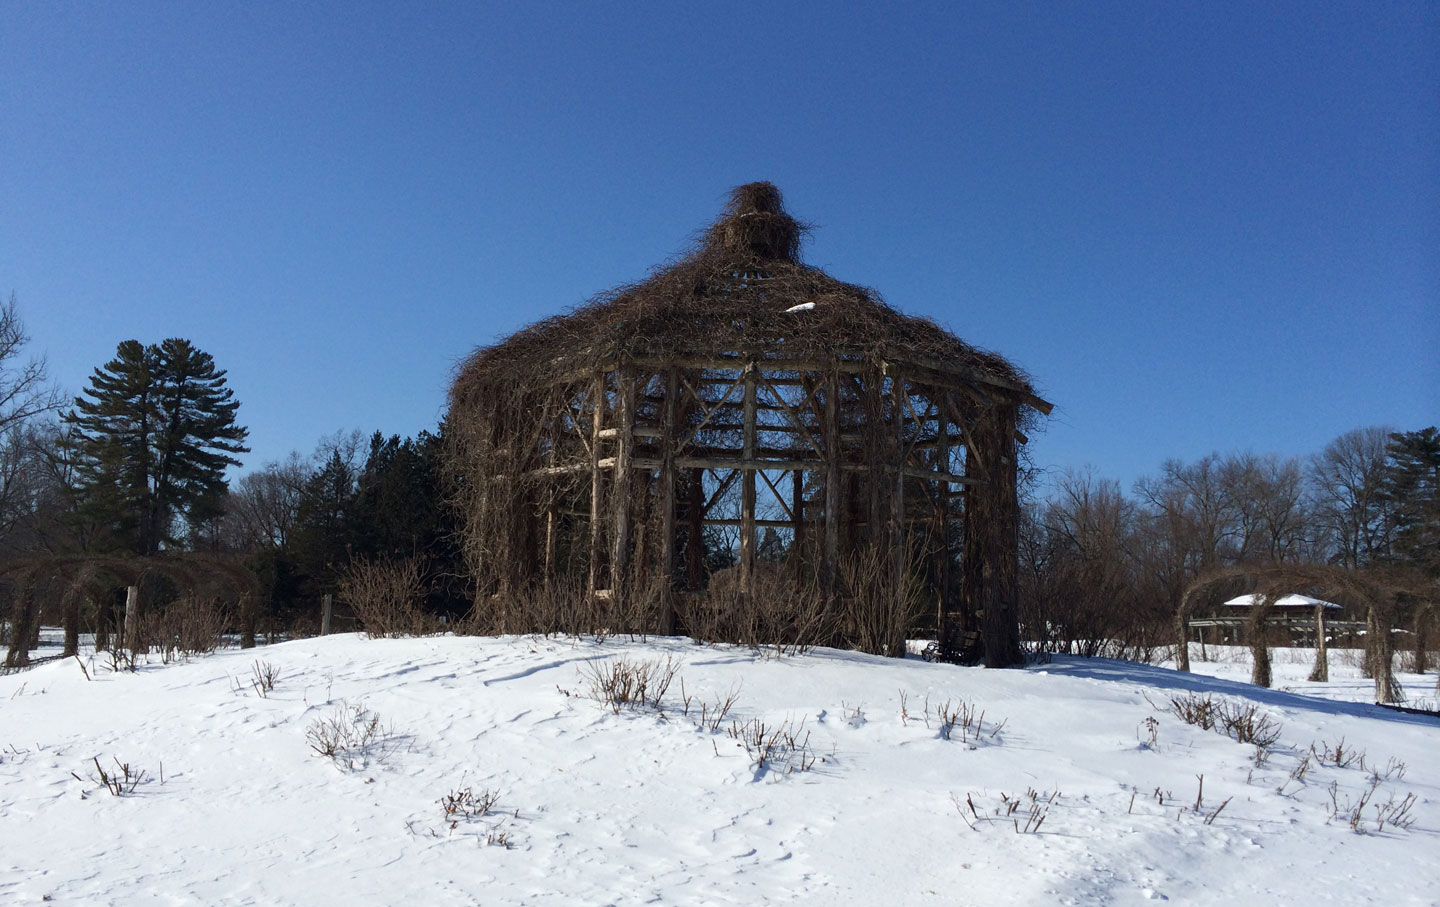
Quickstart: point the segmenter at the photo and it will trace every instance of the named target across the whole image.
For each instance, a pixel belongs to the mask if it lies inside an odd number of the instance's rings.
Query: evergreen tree
[[[239,405],[211,357],[184,339],[172,338],[148,347],[132,339],[119,344],[116,357],[93,373],[88,386],[64,419],[73,429],[69,447],[74,463],[79,514],[104,526],[108,547],[148,556],[176,541],[177,517],[197,524],[218,514],[226,488],[225,469],[241,463],[234,455],[246,452],[247,429],[235,422]]]
[[[1440,574],[1440,434],[1434,426],[1420,430],[1390,434],[1383,492],[1390,504],[1395,533],[1394,556],[1397,562],[1422,568],[1434,574]]]
[[[355,531],[353,512],[356,496],[356,471],[339,452],[332,451],[326,463],[306,481],[300,495],[290,549],[296,571],[301,577],[301,595],[316,601],[322,593],[336,591],[338,573],[347,566],[354,551]]]

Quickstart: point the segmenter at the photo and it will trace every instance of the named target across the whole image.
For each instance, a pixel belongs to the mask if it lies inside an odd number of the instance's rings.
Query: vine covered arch
[[[1246,617],[1245,637],[1252,654],[1252,683],[1269,688],[1272,682],[1269,646],[1265,626],[1277,599],[1290,592],[1343,597],[1366,610],[1366,672],[1374,678],[1376,703],[1388,704],[1404,697],[1393,675],[1394,644],[1391,632],[1396,622],[1398,602],[1404,597],[1417,603],[1421,621],[1434,605],[1438,590],[1435,581],[1412,571],[1371,567],[1359,570],[1335,565],[1277,564],[1248,564],[1213,568],[1198,575],[1187,585],[1173,614],[1177,670],[1190,671],[1188,621],[1198,610],[1235,593],[1252,592],[1257,596]],[[1329,680],[1323,603],[1315,608],[1316,662],[1309,679],[1313,681]]]
[[[904,316],[866,288],[841,282],[799,260],[805,227],[786,213],[773,184],[742,185],[691,253],[636,284],[612,290],[571,312],[538,322],[500,343],[477,350],[462,365],[450,391],[446,433],[465,522],[465,551],[476,580],[477,606],[556,579],[571,581],[589,596],[615,599],[642,588],[659,591],[652,631],[674,632],[686,622],[681,601],[731,560],[741,596],[751,593],[761,570],[793,570],[796,584],[813,583],[830,603],[849,594],[841,563],[867,552],[894,589],[914,589],[900,575],[920,573],[943,637],[991,665],[1015,664],[1019,657],[1015,604],[1018,542],[1017,447],[1034,415],[1051,411],[1022,372],[999,356],[972,347],[929,320]]]
[[[115,590],[129,587],[144,588],[151,577],[165,580],[178,594],[194,598],[210,598],[236,605],[249,638],[253,640],[253,604],[259,596],[259,583],[253,572],[239,562],[224,558],[194,554],[144,557],[121,557],[98,555],[37,555],[0,564],[0,587],[7,588],[11,601],[12,642],[6,660],[7,668],[27,664],[29,640],[45,610],[56,607],[65,633],[63,655],[77,653],[82,610],[99,608]],[[102,618],[99,629],[109,631]],[[136,606],[144,607],[143,596]]]

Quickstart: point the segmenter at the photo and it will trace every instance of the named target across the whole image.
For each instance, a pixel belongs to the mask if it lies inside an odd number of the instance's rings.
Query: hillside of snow
[[[1369,685],[1337,658],[1329,685],[1304,684],[1308,663],[1277,663],[1275,691],[1247,686],[1248,664],[1197,661],[1195,674],[1114,661],[1062,658],[1024,670],[992,671],[826,650],[790,656],[673,640],[440,637],[381,641],[345,634],[114,673],[98,659],[63,660],[0,678],[0,903],[101,905],[690,904],[1271,904],[1437,904],[1440,886],[1440,720],[1361,704]],[[1265,750],[1183,721],[1170,708],[1175,697],[1256,721],[1277,740]],[[600,687],[649,667],[649,699],[667,662],[675,671],[657,706],[598,702]],[[1413,697],[1434,696],[1433,676],[1400,675]]]

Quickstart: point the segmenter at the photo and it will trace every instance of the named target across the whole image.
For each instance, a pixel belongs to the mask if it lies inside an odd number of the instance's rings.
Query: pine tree
[[[249,451],[243,443],[249,431],[235,422],[238,404],[210,355],[194,347],[188,340],[173,338],[149,347],[130,339],[119,344],[115,358],[93,372],[89,383],[65,419],[74,429],[69,449],[75,464],[78,513],[104,527],[109,548],[147,556],[176,541],[177,517],[197,524],[217,514],[226,489],[225,469],[241,463],[234,455]]]
[[[1395,561],[1440,575],[1440,432],[1433,426],[1421,430],[1390,434],[1387,450],[1387,466],[1383,489],[1385,496],[1391,505],[1395,530]]]

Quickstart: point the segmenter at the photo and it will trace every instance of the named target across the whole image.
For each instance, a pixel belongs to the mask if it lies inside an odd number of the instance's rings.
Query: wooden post
[[[67,591],[62,603],[62,619],[64,631],[64,644],[62,652],[63,657],[78,655],[79,641],[80,603],[82,596],[82,592],[77,583],[71,586]]]
[[[662,572],[661,595],[661,632],[665,635],[674,635],[677,630],[674,587],[675,561],[675,438],[675,424],[677,415],[679,384],[677,371],[672,367],[665,370],[665,384],[661,431],[661,448],[662,464],[659,476],[659,492],[661,516],[660,568]]]
[[[891,376],[891,396],[895,451],[892,458],[895,471],[891,506],[889,541],[891,552],[892,591],[895,597],[894,605],[896,615],[905,615],[909,603],[905,600],[907,564],[905,530],[905,415],[907,394],[903,377],[897,372]],[[896,642],[897,650],[887,653],[895,657],[905,657],[904,632],[908,628],[901,626],[895,628],[901,635]]]
[[[329,635],[331,632],[333,613],[333,598],[332,594],[327,592],[322,595],[322,609],[321,636]]]
[[[551,588],[556,569],[557,540],[558,532],[558,519],[556,511],[553,491],[547,490],[546,516],[544,545],[543,582],[545,589]]]
[[[883,506],[882,491],[882,477],[885,473],[882,446],[888,446],[881,430],[883,419],[882,390],[883,374],[875,369],[864,376],[865,428],[866,461],[869,467],[866,483],[868,494],[868,510],[866,526],[866,540],[871,547],[878,546],[882,537]]]
[[[795,587],[798,592],[804,585],[805,573],[803,545],[805,536],[804,527],[804,489],[805,471],[798,469],[792,472],[792,489],[791,512],[793,528],[791,552],[795,576]]]
[[[705,515],[704,469],[690,469],[690,478],[687,507],[688,525],[686,587],[692,591],[700,589],[704,578],[703,533],[703,523]]]
[[[834,607],[838,589],[838,562],[842,472],[842,453],[840,445],[839,406],[839,370],[831,370],[826,376],[823,434],[826,456],[824,520],[822,567],[822,585],[828,606]]]
[[[601,433],[603,428],[605,405],[605,375],[602,371],[596,378],[592,390],[592,426],[590,444],[591,461],[590,468],[592,481],[591,488],[589,535],[589,556],[587,590],[592,597],[598,590],[599,574],[602,550],[601,519],[601,498],[603,490],[603,478],[599,464],[600,456]]]
[[[936,627],[937,635],[943,629],[946,612],[948,608],[947,595],[949,587],[949,572],[950,564],[949,533],[950,483],[944,479],[937,481],[937,518],[934,530],[940,539],[934,562],[937,606]],[[946,408],[943,404],[937,407],[937,457],[940,472],[951,473],[950,452]],[[948,392],[940,391],[942,395],[948,396]]]
[[[241,648],[245,649],[254,648],[256,643],[257,608],[250,595],[246,593],[241,595],[239,609],[242,617]]]
[[[752,589],[756,547],[755,507],[756,503],[756,473],[754,469],[747,468],[742,471],[742,500],[740,546],[740,587],[742,595],[748,596]],[[755,460],[756,438],[756,410],[757,384],[756,365],[752,362],[746,368],[744,376],[743,429],[743,458],[747,461]]]
[[[122,649],[129,649],[133,654],[138,641],[137,637],[139,614],[139,590],[137,585],[129,585],[126,590],[125,608],[123,622]]]
[[[986,667],[1007,667],[1020,662],[1017,615],[1018,583],[1018,520],[1019,514],[1015,436],[1017,405],[1000,403],[988,409],[972,428],[973,450],[967,451],[967,476],[973,473],[983,481],[966,487],[966,558],[965,571],[967,608],[977,608]]]
[[[635,411],[635,388],[636,374],[629,367],[618,370],[616,453],[614,459],[612,496],[613,532],[611,550],[611,582],[612,596],[619,596],[626,587],[628,576],[630,550],[631,474],[631,460],[633,456],[633,434]]]
[[[1430,624],[1433,611],[1433,605],[1427,603],[1415,609],[1413,625],[1413,672],[1420,674],[1428,673],[1429,668],[1428,657]]]
[[[1316,653],[1314,666],[1308,680],[1314,682],[1328,682],[1328,655],[1324,617],[1324,604],[1317,604],[1315,611],[1315,643]]]

